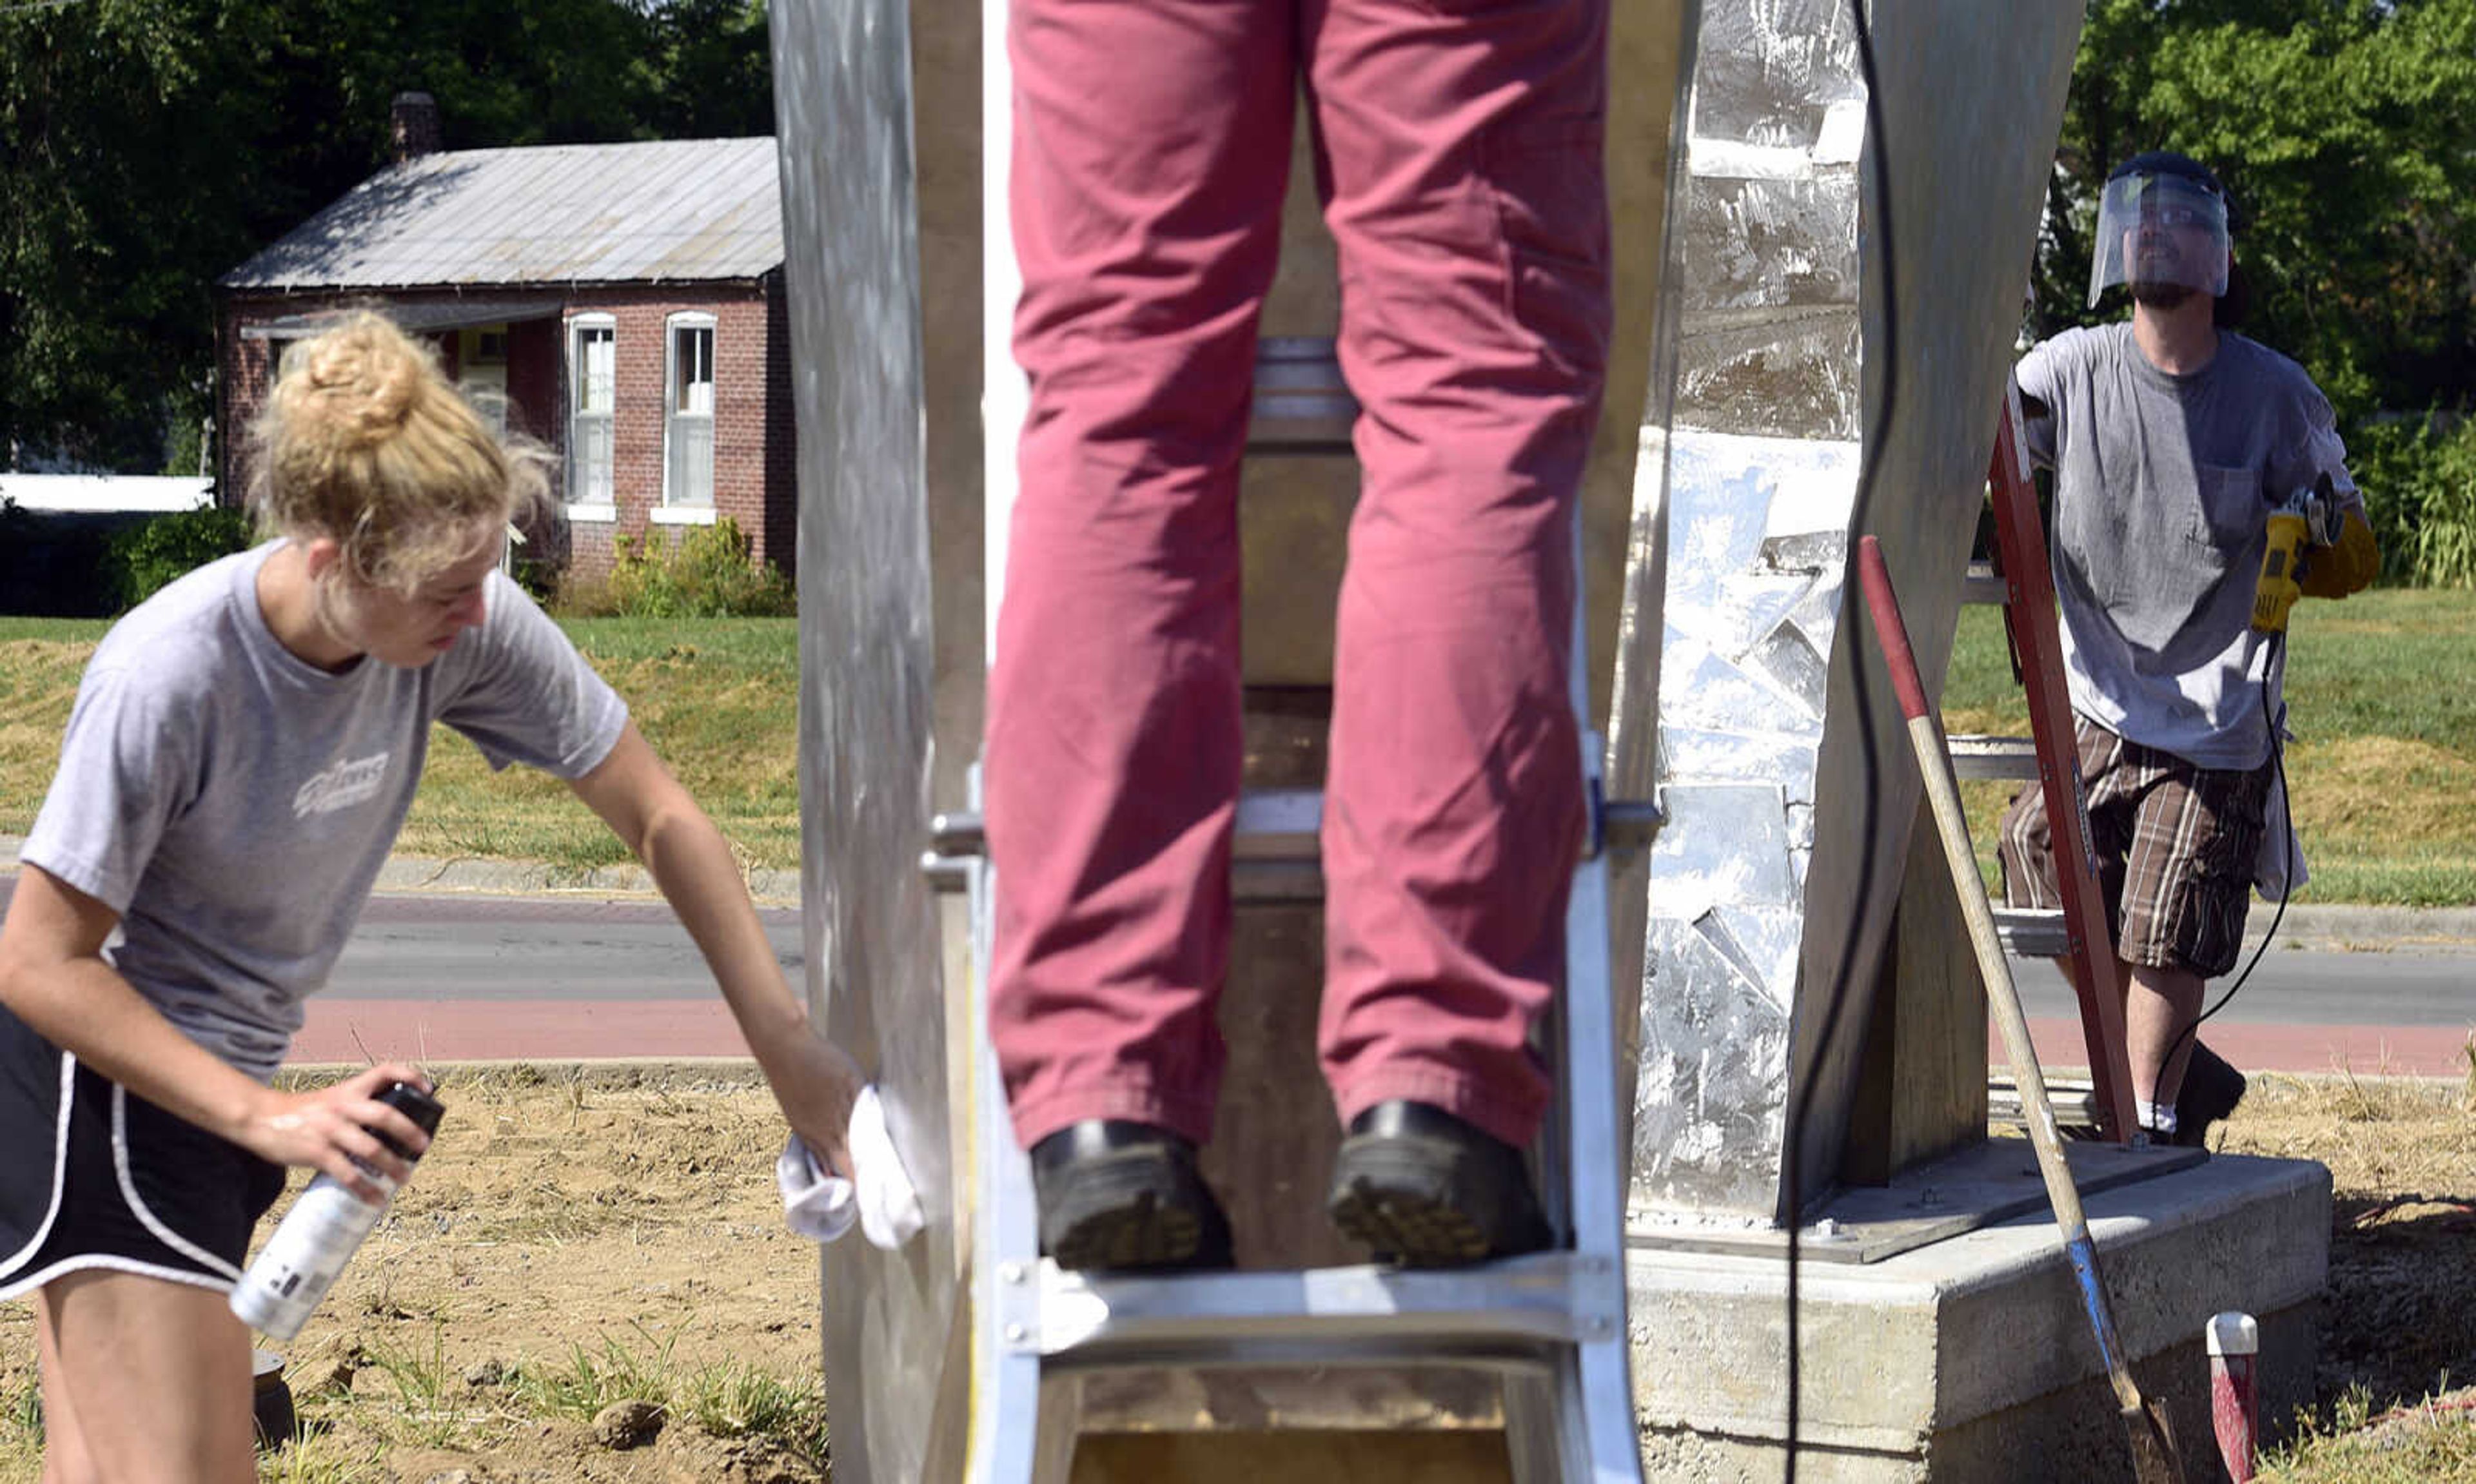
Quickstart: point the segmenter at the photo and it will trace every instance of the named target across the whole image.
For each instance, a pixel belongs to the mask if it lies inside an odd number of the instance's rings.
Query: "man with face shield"
[[[2253,885],[2277,898],[2303,879],[2274,751],[2283,733],[2283,634],[2254,626],[2273,514],[2312,506],[2315,521],[2300,573],[2303,593],[2335,599],[2365,586],[2378,571],[2378,555],[2327,399],[2297,363],[2229,329],[2232,255],[2228,196],[2212,171],[2182,154],[2153,151],[2123,161],[2106,181],[2096,222],[2089,304],[2124,284],[2134,306],[2128,321],[2067,331],[2032,348],[2015,369],[2033,460],[2054,472],[2052,545],[2062,640],[2091,833],[2122,981],[2133,1097],[2151,1136],[2191,1145],[2242,1096],[2243,1077],[2193,1040],[2207,982],[2235,967]],[[2006,811],[1998,843],[2007,899],[2016,906],[2060,907],[2044,800],[2032,786]]]
[[[2136,304],[2170,309],[2197,294],[2216,300],[2226,295],[2231,259],[2227,204],[2217,182],[2206,168],[2181,155],[2158,152],[2134,157],[2117,169],[2105,184],[2094,238],[2088,306],[2095,308],[2107,287],[2129,283]]]

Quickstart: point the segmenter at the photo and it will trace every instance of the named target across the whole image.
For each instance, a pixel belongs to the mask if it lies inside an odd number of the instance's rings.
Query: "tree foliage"
[[[2121,316],[2119,299],[2085,308],[2092,222],[2105,173],[2131,153],[2166,147],[2192,155],[2220,174],[2237,207],[2235,251],[2247,305],[2243,332],[2300,360],[2333,399],[2394,564],[2454,544],[2439,533],[2423,540],[2422,521],[2464,518],[2473,498],[2455,484],[2472,434],[2451,419],[2476,410],[2476,0],[2092,0],[2085,19],[2035,278],[2035,334]]]
[[[0,458],[12,441],[127,470],[160,466],[165,422],[203,414],[212,353],[211,284],[219,277],[387,161],[389,102],[399,91],[426,90],[438,101],[445,148],[770,134],[772,110],[763,0],[74,0],[41,9],[0,3]]]

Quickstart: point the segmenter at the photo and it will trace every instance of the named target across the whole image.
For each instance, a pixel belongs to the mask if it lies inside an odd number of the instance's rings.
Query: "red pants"
[[[1299,78],[1311,97],[1320,190],[1340,253],[1342,369],[1364,409],[1354,437],[1364,475],[1340,604],[1323,856],[1328,890],[1321,1055],[1342,1119],[1392,1098],[1434,1103],[1518,1146],[1535,1135],[1549,1087],[1526,1038],[1562,972],[1562,917],[1584,818],[1567,670],[1574,597],[1572,509],[1597,413],[1611,328],[1603,167],[1606,0],[1014,0],[1008,37],[1015,83],[1011,212],[1024,286],[1013,341],[1031,386],[988,704],[987,828],[999,881],[990,1026],[1024,1145],[1083,1118],[1130,1118],[1207,1140],[1224,1053],[1212,1014],[1231,934],[1227,877],[1242,754],[1237,486],[1261,304],[1274,272]]]

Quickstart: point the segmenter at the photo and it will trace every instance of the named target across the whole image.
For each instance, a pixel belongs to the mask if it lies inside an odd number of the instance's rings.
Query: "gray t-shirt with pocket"
[[[205,565],[172,583],[118,622],[100,643],[82,680],[51,789],[19,856],[121,914],[120,934],[109,953],[120,973],[177,1027],[234,1066],[263,1080],[272,1076],[303,1020],[303,1000],[324,984],[396,838],[420,777],[433,720],[471,737],[494,768],[523,761],[570,780],[593,770],[618,741],[627,706],[521,589],[499,572],[487,579],[485,621],[423,668],[402,669],[368,657],[334,675],[292,655],[268,630],[256,598],[256,577],[277,542]]]
[[[2017,385],[2050,408],[2024,428],[2035,460],[2057,469],[2051,536],[2070,700],[2075,710],[2123,736],[2211,768],[2250,769],[2268,758],[2267,718],[2282,711],[2270,647],[2249,625],[2270,511],[2327,471],[2347,507],[2362,510],[2328,401],[2295,362],[2240,334],[2220,331],[2218,354],[2202,370],[2178,377],[2160,370],[2141,352],[2129,322],[2066,332],[2031,349],[2016,367]]]

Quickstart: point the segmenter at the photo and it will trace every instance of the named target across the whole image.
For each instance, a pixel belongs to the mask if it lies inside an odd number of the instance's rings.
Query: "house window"
[[[710,510],[713,502],[714,319],[705,314],[673,315],[666,325],[668,348],[665,441],[666,449],[664,505]]]
[[[614,505],[615,323],[608,315],[578,316],[570,321],[570,402],[567,460],[567,498],[572,506],[585,508],[575,513],[611,518]]]

